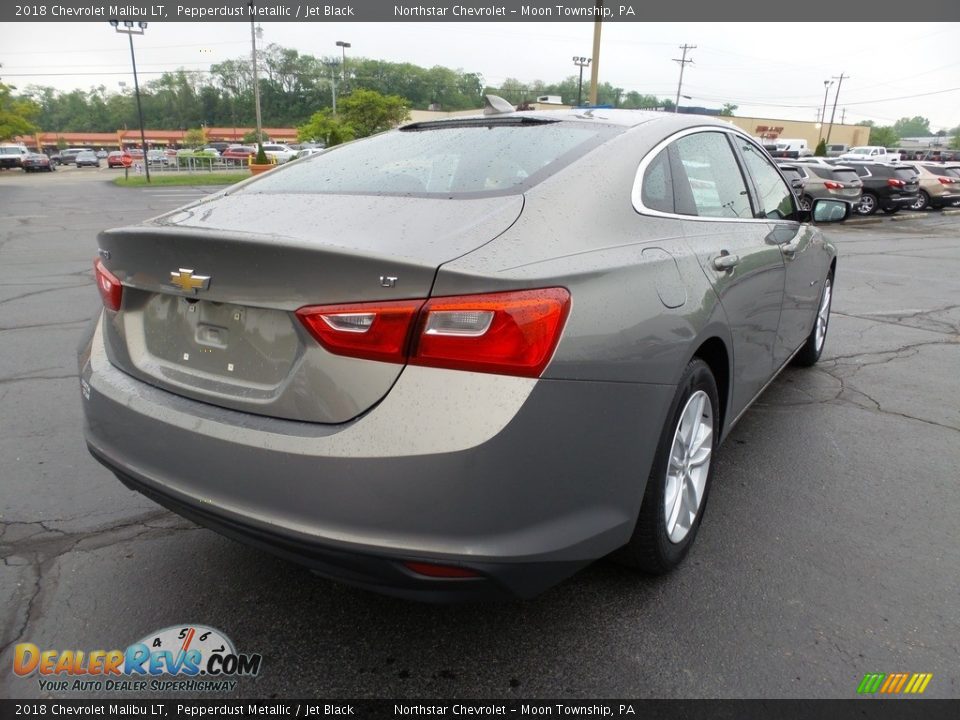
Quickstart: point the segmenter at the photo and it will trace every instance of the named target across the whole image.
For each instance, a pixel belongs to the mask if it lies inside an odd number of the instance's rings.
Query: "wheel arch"
[[[731,393],[731,375],[732,359],[728,343],[718,335],[712,335],[702,341],[690,359],[699,358],[709,366],[716,382],[720,404],[719,415],[719,432],[722,439],[727,425],[727,415]]]

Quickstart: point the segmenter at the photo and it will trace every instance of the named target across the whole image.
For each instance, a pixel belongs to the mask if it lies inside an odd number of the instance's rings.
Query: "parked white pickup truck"
[[[860,146],[851,148],[849,151],[839,156],[838,160],[850,160],[874,162],[887,163],[887,164],[899,162],[901,158],[899,153],[894,153],[888,152],[886,148],[879,146]]]

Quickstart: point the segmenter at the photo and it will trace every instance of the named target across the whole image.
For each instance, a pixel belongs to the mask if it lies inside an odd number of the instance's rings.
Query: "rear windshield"
[[[905,168],[899,168],[894,171],[894,174],[897,178],[908,181],[912,181],[916,179],[918,175],[917,171],[913,169]]]
[[[859,177],[855,171],[851,169],[852,170],[833,170],[833,178],[839,182],[848,183],[858,181]]]
[[[563,122],[535,123],[508,123],[491,121],[458,123],[450,127],[433,126],[386,133],[358,142],[336,147],[265,176],[240,191],[255,193],[329,193],[431,195],[443,196],[488,195],[522,191],[541,181],[605,139],[622,130],[613,126]]]
[[[932,174],[940,176],[955,177],[954,173],[948,168],[943,166],[931,165],[924,165],[923,167]]]

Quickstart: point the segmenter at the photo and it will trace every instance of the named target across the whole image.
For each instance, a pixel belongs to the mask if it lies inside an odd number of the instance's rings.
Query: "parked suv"
[[[75,164],[76,162],[77,155],[83,152],[90,152],[90,148],[67,148],[56,154],[51,159],[58,165],[64,165]]]
[[[909,165],[895,164],[846,162],[845,164],[853,168],[864,183],[860,202],[854,209],[859,215],[870,215],[881,209],[888,214],[892,214],[917,202],[919,190],[918,172]]]
[[[797,199],[801,209],[810,210],[816,198],[829,198],[842,200],[856,206],[860,202],[863,183],[854,168],[846,165],[831,165],[824,163],[795,161],[790,164],[804,180],[804,189]]]
[[[916,210],[922,210],[928,208],[941,208],[957,204],[960,200],[960,178],[956,177],[943,165],[924,163],[909,166],[918,170],[920,187],[917,200],[911,209]]]

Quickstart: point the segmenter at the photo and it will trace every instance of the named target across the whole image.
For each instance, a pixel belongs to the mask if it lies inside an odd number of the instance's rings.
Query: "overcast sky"
[[[960,23],[806,23],[620,23],[604,25],[599,79],[625,89],[674,98],[676,91],[681,43],[697,45],[684,75],[683,103],[714,107],[730,102],[740,105],[737,114],[771,118],[815,120],[824,98],[824,80],[845,73],[836,119],[846,107],[848,123],[871,119],[884,126],[904,116],[926,116],[934,131],[960,125],[960,55],[957,51]],[[480,73],[488,84],[497,85],[509,76],[527,82],[539,79],[550,82],[575,74],[572,55],[591,55],[593,23],[263,23],[263,40],[317,56],[338,54],[337,39],[352,43],[349,55],[432,66],[441,65]],[[131,82],[128,43],[105,23],[1,23],[0,80],[24,88],[33,83],[68,90],[101,85],[117,91],[119,81]],[[250,54],[249,23],[159,23],[151,23],[144,36],[135,37],[138,65],[144,82],[176,69],[207,70],[213,63]],[[835,84],[830,90],[827,118],[833,101]]]

